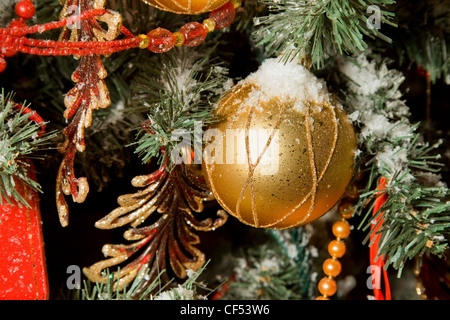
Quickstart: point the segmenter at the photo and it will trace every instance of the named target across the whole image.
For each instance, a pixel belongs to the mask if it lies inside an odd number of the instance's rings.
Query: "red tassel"
[[[42,232],[41,217],[38,192],[24,185],[21,181],[17,180],[16,185],[17,189],[30,205],[30,208],[17,204],[13,199],[11,204],[6,203],[6,199],[3,199],[4,204],[0,206],[0,244],[1,248],[0,253],[0,300],[44,300],[49,298],[49,287],[44,248],[44,241]],[[30,169],[30,176],[35,179],[34,172]]]
[[[371,266],[376,266],[377,271],[372,276],[372,281],[375,300],[391,300],[391,295],[388,277],[387,272],[384,268],[385,264],[385,260],[382,255],[378,257],[379,247],[379,240],[380,236],[377,232],[383,223],[384,218],[379,220],[376,218],[371,226],[371,234],[370,239],[371,243],[370,250],[370,260]],[[387,200],[387,194],[385,191],[381,191],[377,193],[377,195],[373,210],[373,217],[377,214],[379,210],[382,206]],[[383,176],[379,182],[377,190],[384,190],[386,184],[386,180]],[[380,286],[381,282],[381,274],[381,270],[383,271],[383,275],[385,286],[385,296],[383,293]]]

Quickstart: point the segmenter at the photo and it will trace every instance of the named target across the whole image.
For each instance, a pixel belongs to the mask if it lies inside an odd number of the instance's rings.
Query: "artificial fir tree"
[[[450,1],[283,1],[261,0],[196,2],[192,8],[181,1],[162,1],[22,0],[17,7],[15,1],[1,2],[0,57],[3,114],[11,91],[16,101],[26,100],[46,122],[46,131],[60,133],[32,138],[33,143],[52,141],[53,148],[45,149],[45,161],[35,161],[39,184],[32,179],[29,184],[40,187],[41,209],[51,298],[118,299],[312,299],[319,297],[335,299],[379,299],[382,295],[368,285],[372,271],[376,287],[385,269],[390,279],[382,285],[386,295],[389,281],[393,299],[449,298],[447,261],[449,232],[448,173],[448,124],[443,120],[448,112],[449,59],[446,45],[449,39]],[[226,168],[215,178],[201,162],[203,150],[209,150],[205,134],[224,119],[244,130],[257,118],[261,128],[283,129],[286,120],[295,150],[286,149],[279,168],[294,172],[296,182],[285,180],[279,186],[277,173],[270,173],[268,183],[262,188],[256,183],[265,177],[257,165],[273,141],[287,144],[272,132],[263,142],[260,156],[249,151],[254,144],[248,132],[240,137],[247,159],[243,167]],[[9,182],[15,177],[23,177],[23,167],[4,160],[0,190],[17,194]],[[243,219],[223,198],[230,196],[216,187],[226,180],[229,191],[235,187],[237,212],[246,205],[253,220]],[[68,287],[69,265],[83,270],[79,289]],[[8,136],[2,137],[1,148],[7,148]],[[345,166],[352,160],[352,171],[349,175]],[[228,113],[217,112],[217,106],[224,106]],[[304,214],[299,219],[296,214],[303,206]],[[287,207],[291,201],[302,205]],[[2,127],[12,127],[5,119]],[[317,210],[316,219],[308,219]],[[22,157],[30,152],[23,148]]]

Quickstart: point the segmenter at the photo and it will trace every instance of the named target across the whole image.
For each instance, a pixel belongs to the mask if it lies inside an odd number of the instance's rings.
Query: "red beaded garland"
[[[11,57],[15,55],[18,51],[19,50],[13,47],[2,47],[0,53],[2,54],[6,57]]]
[[[14,34],[14,36],[21,36],[26,34],[26,32],[24,30],[27,26],[25,22],[21,19],[13,19],[8,25],[8,29],[10,29]]]
[[[158,28],[151,31],[147,34],[150,43],[147,48],[151,51],[157,53],[163,53],[168,51],[173,48],[176,42],[176,38],[169,30],[162,28]]]
[[[15,12],[18,17],[25,19],[29,19],[33,17],[35,13],[35,7],[31,1],[29,0],[21,0],[16,4],[15,8]]]
[[[214,20],[216,23],[215,29],[217,30],[222,29],[229,26],[233,21],[235,17],[235,9],[234,5],[230,2],[228,2],[221,7],[217,9],[210,12],[210,18]]]
[[[207,32],[206,28],[200,23],[196,22],[191,22],[186,24],[180,29],[180,33],[184,35],[185,39],[184,43],[182,43],[186,46],[196,46],[203,42],[206,38]]]
[[[146,35],[135,36],[122,25],[120,30],[128,39],[99,42],[84,42],[74,41],[66,42],[47,40],[31,39],[26,37],[27,34],[40,33],[54,29],[60,28],[72,23],[108,13],[107,9],[95,9],[84,12],[80,15],[71,16],[61,20],[47,23],[41,25],[27,26],[23,20],[31,18],[35,13],[35,7],[30,0],[20,0],[15,7],[16,13],[20,18],[12,21],[7,28],[0,28],[0,73],[7,67],[5,57],[12,57],[18,52],[36,55],[73,55],[78,56],[96,54],[103,55],[138,47],[142,49],[147,48],[154,53],[165,53],[174,47],[183,45],[191,47],[199,45],[205,40],[207,33],[217,29],[222,29],[230,25],[234,19],[236,8],[240,6],[240,0],[231,1],[217,9],[210,12],[210,18],[205,20],[203,24],[196,22],[187,23],[177,32],[172,33],[168,30],[161,28],[154,29]]]

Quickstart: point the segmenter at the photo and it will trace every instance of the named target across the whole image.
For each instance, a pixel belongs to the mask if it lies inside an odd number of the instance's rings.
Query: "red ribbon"
[[[375,274],[372,274],[372,281],[375,300],[391,300],[391,295],[387,272],[384,267],[385,263],[384,257],[382,255],[378,257],[379,248],[379,244],[380,234],[377,234],[378,229],[380,228],[383,223],[382,217],[380,220],[376,219],[372,222],[370,239],[371,243],[370,248],[370,261],[373,272],[375,268]],[[384,191],[379,191],[377,194],[373,210],[373,216],[375,216],[378,212],[381,207],[387,200],[388,194]],[[377,190],[384,190],[386,185],[386,180],[383,176],[379,182]],[[385,284],[385,296],[381,289],[381,269],[383,272],[383,276]]]
[[[13,102],[13,106],[15,110],[22,113],[23,114],[29,115],[29,119],[33,121],[38,125],[39,125],[41,129],[37,136],[39,136],[43,135],[45,131],[46,126],[44,121],[40,115],[38,113],[23,105]]]

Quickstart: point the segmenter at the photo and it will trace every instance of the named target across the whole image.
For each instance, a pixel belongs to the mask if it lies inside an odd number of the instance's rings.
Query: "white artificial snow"
[[[312,102],[318,106],[330,101],[330,95],[323,80],[319,79],[306,68],[294,60],[290,62],[282,62],[275,58],[264,60],[258,70],[251,74],[245,79],[240,82],[244,84],[252,84],[258,86],[260,90],[253,90],[243,105],[244,106],[248,105],[257,106],[260,99],[270,99],[274,98],[285,99],[295,99],[295,103],[294,108],[304,114],[305,102]]]
[[[405,78],[400,71],[388,68],[385,62],[380,62],[376,60],[369,61],[367,57],[367,53],[363,53],[355,57],[355,61],[347,60],[341,58],[337,58],[339,71],[342,72],[343,76],[348,79],[346,84],[351,95],[348,107],[360,112],[359,116],[363,116],[366,112],[366,120],[371,114],[378,113],[383,115],[390,119],[399,119],[403,117],[408,117],[410,113],[409,109],[406,105],[404,100],[401,100],[402,94],[401,90],[399,89]],[[380,95],[386,95],[383,108],[381,109],[374,104],[374,97],[380,98]]]
[[[356,58],[356,63],[346,61],[340,64],[340,68],[339,69],[343,74],[351,79],[348,84],[350,90],[359,95],[366,96],[375,94],[378,90],[383,84],[383,80],[384,76],[389,72],[387,68],[384,64],[379,70],[374,63],[369,63],[366,59],[365,55],[361,55]]]
[[[280,269],[280,260],[276,257],[267,257],[261,261],[259,266],[260,270],[264,271],[268,271],[269,270],[275,273],[279,271]]]
[[[186,288],[180,285],[178,285],[178,287],[165,291],[162,292],[153,298],[153,300],[193,300],[195,295],[194,291]]]
[[[406,171],[407,166],[408,162],[408,158],[407,149],[397,146],[393,149],[391,145],[386,145],[383,150],[379,152],[376,156],[377,161],[377,165],[382,173],[388,167],[390,171],[386,174],[399,173],[399,176],[402,176]],[[403,179],[402,181],[407,183],[415,179],[412,175],[408,173]]]
[[[191,269],[187,269],[186,272],[188,278],[190,279],[194,279],[198,277],[198,273]]]
[[[373,114],[366,112],[360,116],[359,120],[365,124],[361,131],[362,137],[365,139],[373,135],[378,138],[382,139],[386,137],[388,132],[394,125],[384,116],[379,114]]]
[[[363,53],[356,57],[355,61],[339,59],[339,70],[348,80],[346,84],[349,92],[347,104],[350,113],[349,119],[360,127],[359,144],[364,144],[369,138],[375,145],[380,144],[379,150],[373,149],[377,153],[375,157],[378,169],[388,178],[394,177],[398,178],[403,177],[403,182],[410,182],[415,178],[410,174],[403,175],[408,171],[408,147],[412,137],[413,128],[408,119],[409,109],[401,98],[402,94],[399,88],[404,80],[404,76],[399,71],[388,68],[385,61],[375,60],[368,60],[367,53]],[[383,103],[383,107],[380,107],[379,103]],[[398,146],[393,147],[394,143]]]

